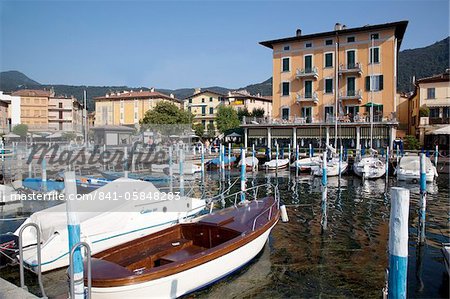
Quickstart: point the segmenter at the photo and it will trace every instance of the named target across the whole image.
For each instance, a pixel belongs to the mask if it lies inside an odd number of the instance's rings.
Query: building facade
[[[20,123],[28,126],[29,131],[38,131],[47,130],[49,124],[48,120],[49,110],[49,98],[55,94],[51,91],[41,90],[18,90],[20,91],[13,92],[12,96],[20,97]]]
[[[416,80],[414,92],[409,96],[409,113],[410,117],[409,124],[409,134],[417,137],[422,145],[429,147],[433,143],[443,143],[436,140],[432,141],[435,130],[442,128],[450,124],[450,72],[448,69],[445,73],[430,77]],[[421,116],[420,111],[422,107],[429,110],[429,116]]]
[[[194,115],[193,124],[202,124],[206,132],[214,128],[214,132],[218,131],[217,130],[216,118],[219,105],[223,104],[225,100],[225,95],[220,93],[209,90],[203,90],[203,92],[200,88],[196,88],[192,96],[185,98],[184,103],[184,109],[189,111]]]
[[[155,91],[153,88],[149,91],[126,91],[113,93],[109,93],[104,96],[94,98],[95,102],[95,109],[96,113],[95,118],[95,126],[106,125],[118,125],[137,126],[139,122],[144,116],[146,111],[153,109],[159,102],[164,101],[174,103],[177,107],[182,108],[182,101],[176,98],[172,95],[167,95]]]
[[[9,123],[8,110],[9,103],[0,99],[0,133],[8,133],[10,129],[9,127]]]
[[[270,117],[272,113],[272,97],[264,97],[259,95],[252,95],[246,90],[241,90],[239,91],[230,91],[226,97],[226,104],[231,106],[237,109],[242,109],[246,108],[251,114],[255,109],[260,109],[264,110],[264,117]]]
[[[273,50],[273,98],[271,119],[242,124],[249,138],[261,142],[264,138],[269,146],[273,146],[273,139],[284,140],[295,145],[299,142],[317,143],[334,141],[350,148],[392,146],[398,123],[396,116],[397,100],[397,56],[408,21],[399,22],[352,28],[337,23],[333,31],[304,35],[298,29],[295,36],[286,38],[261,42],[261,44]]]
[[[83,128],[83,106],[79,103],[77,99],[73,97],[58,97],[50,97],[48,104],[48,130],[71,131],[81,133]]]

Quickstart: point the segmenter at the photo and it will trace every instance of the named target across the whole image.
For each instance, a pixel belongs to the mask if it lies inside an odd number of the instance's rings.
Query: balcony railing
[[[317,67],[313,67],[309,68],[297,69],[296,74],[297,79],[304,78],[313,78],[317,80],[318,78],[318,71]]]
[[[288,119],[283,119],[267,117],[264,118],[246,117],[243,118],[242,125],[281,125],[285,124],[287,125],[314,124],[330,124],[335,123],[335,116],[331,115],[327,115],[326,119],[317,119],[313,117],[304,117],[292,116]],[[342,115],[338,116],[338,123],[342,124],[345,123],[370,123],[370,115],[359,115],[354,116],[346,115]],[[373,122],[375,123],[398,122],[394,115],[390,114],[387,118],[380,115],[374,115]]]
[[[309,92],[305,93],[297,93],[297,95],[296,99],[297,103],[302,102],[311,102],[311,101],[317,104],[318,102],[319,101],[317,92]]]
[[[362,100],[362,91],[360,90],[348,90],[345,92],[339,92],[339,99],[342,100],[358,100],[360,103]]]
[[[442,117],[444,118],[436,117],[429,117],[429,125],[442,124],[450,124],[450,118],[448,117]]]
[[[358,62],[354,63],[340,64],[339,67],[339,74],[351,74],[356,73],[361,75],[362,73],[362,65]]]

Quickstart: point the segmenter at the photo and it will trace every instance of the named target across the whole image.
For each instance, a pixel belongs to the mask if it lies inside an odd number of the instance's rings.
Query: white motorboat
[[[314,157],[310,157],[296,160],[289,166],[292,168],[297,168],[297,166],[300,170],[301,171],[307,171],[311,169],[311,167],[317,166],[319,165],[321,161],[321,157],[320,156],[316,156]]]
[[[420,181],[420,156],[405,156],[400,159],[399,165],[396,167],[395,173],[399,181]],[[426,182],[433,182],[435,177],[439,176],[435,167],[431,162],[430,158],[425,157],[426,170]]]
[[[194,173],[201,172],[201,166],[189,162],[185,162],[184,164],[183,162],[183,174],[189,175],[193,175]],[[151,167],[151,171],[155,173],[164,173],[168,174],[169,172],[169,165],[167,164],[152,164]],[[179,164],[173,164],[172,167],[172,173],[175,174],[180,174],[180,168]]]
[[[207,215],[193,222],[176,225],[167,229],[104,251],[92,256],[92,298],[106,298],[110,299],[119,298],[176,298],[200,289],[229,275],[251,261],[263,248],[266,243],[272,229],[276,224],[280,216],[279,201],[271,197],[255,200],[242,205],[229,207],[211,215]]]
[[[197,214],[205,208],[205,201],[194,198],[180,198],[176,200],[168,197],[177,195],[160,192],[152,183],[143,181],[124,178],[120,178],[88,194],[80,195],[82,200],[71,201],[71,205],[77,213],[80,222],[81,240],[87,242],[90,246],[93,254],[123,243],[136,239],[169,227]],[[13,234],[9,234],[17,242],[17,237],[21,228],[28,223],[35,223],[40,227],[41,243],[41,267],[42,273],[69,265],[68,252],[68,237],[66,208],[68,204],[64,203],[32,214]],[[36,230],[32,227],[28,227],[23,230],[24,264],[33,271],[37,265]],[[12,256],[17,256],[17,251],[12,253]]]
[[[246,169],[248,170],[252,170],[252,169],[256,170],[258,168],[259,160],[255,157],[249,156],[251,157],[246,157],[245,160]],[[238,165],[241,166],[242,164],[242,160],[239,160],[239,161]]]
[[[274,159],[264,163],[263,165],[266,170],[270,170],[283,169],[288,167],[289,165],[290,160],[288,159]]]
[[[341,161],[340,172],[339,174],[339,158],[333,158],[327,161],[327,177],[338,176],[341,174],[345,173],[348,167],[348,163],[345,161]],[[322,176],[322,167],[323,162],[318,162],[320,163],[316,166],[312,166],[311,169],[313,175],[316,176]]]
[[[353,165],[353,170],[356,175],[365,179],[376,179],[381,177],[386,174],[386,169],[385,162],[379,158],[374,156],[369,157],[365,157],[358,161]]]

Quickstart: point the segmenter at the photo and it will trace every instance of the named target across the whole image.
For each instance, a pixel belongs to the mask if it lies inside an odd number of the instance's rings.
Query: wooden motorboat
[[[262,250],[272,229],[280,217],[279,200],[272,197],[268,197],[261,200],[250,201],[245,204],[224,209],[216,213],[207,215],[189,223],[183,223],[141,238],[131,241],[96,254],[92,258],[92,298],[140,298],[144,297],[167,298],[175,298],[204,287],[228,275],[249,262]]]
[[[290,160],[288,159],[277,159],[279,160],[274,159],[264,163],[263,165],[266,170],[274,170],[287,168],[289,165]]]

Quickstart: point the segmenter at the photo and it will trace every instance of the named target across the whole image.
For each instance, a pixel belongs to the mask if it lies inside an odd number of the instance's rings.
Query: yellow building
[[[242,109],[246,108],[250,113],[255,109],[260,109],[264,110],[264,116],[270,117],[272,112],[272,97],[265,97],[258,95],[260,94],[255,95],[251,95],[247,90],[240,90],[238,91],[233,91],[229,92],[226,98],[226,104],[231,106],[237,109]]]
[[[429,148],[435,143],[445,144],[448,148],[448,135],[446,140],[433,140],[434,131],[450,124],[450,78],[449,69],[445,73],[430,77],[420,79],[415,82],[415,89],[409,98],[409,113],[410,117],[409,124],[409,134],[415,136],[420,140],[421,144]],[[420,117],[420,107],[429,108],[429,117]]]
[[[38,131],[47,130],[49,122],[48,121],[49,105],[49,98],[54,95],[53,92],[48,91],[44,90],[18,90],[20,91],[12,92],[12,96],[20,96],[20,123],[27,125],[30,131]]]
[[[266,144],[273,147],[274,139],[278,139],[278,143],[290,143],[295,146],[298,141],[320,145],[323,138],[329,143],[333,137],[336,146],[338,142],[346,147],[351,148],[369,146],[374,142],[373,147],[384,147],[388,144],[392,146],[398,123],[396,118],[397,96],[397,56],[408,22],[398,22],[350,28],[337,23],[332,31],[303,35],[299,29],[293,37],[266,41],[259,43],[273,50],[273,90],[272,117],[269,121],[243,124],[250,139],[266,140]],[[369,120],[374,122],[374,130],[370,130]],[[369,114],[371,109],[373,105],[373,118]]]
[[[198,88],[194,90],[194,94],[188,97],[184,101],[184,109],[189,111],[193,114],[194,118],[193,123],[201,123],[206,131],[213,125],[215,131],[217,130],[216,119],[217,112],[219,105],[224,104],[225,95],[220,93],[209,90],[202,90]]]
[[[146,111],[153,109],[159,101],[167,101],[175,104],[181,108],[183,103],[172,95],[166,95],[155,91],[153,88],[149,91],[126,91],[106,94],[105,96],[94,98],[95,102],[95,126],[106,125],[138,125],[140,120],[144,117]]]

